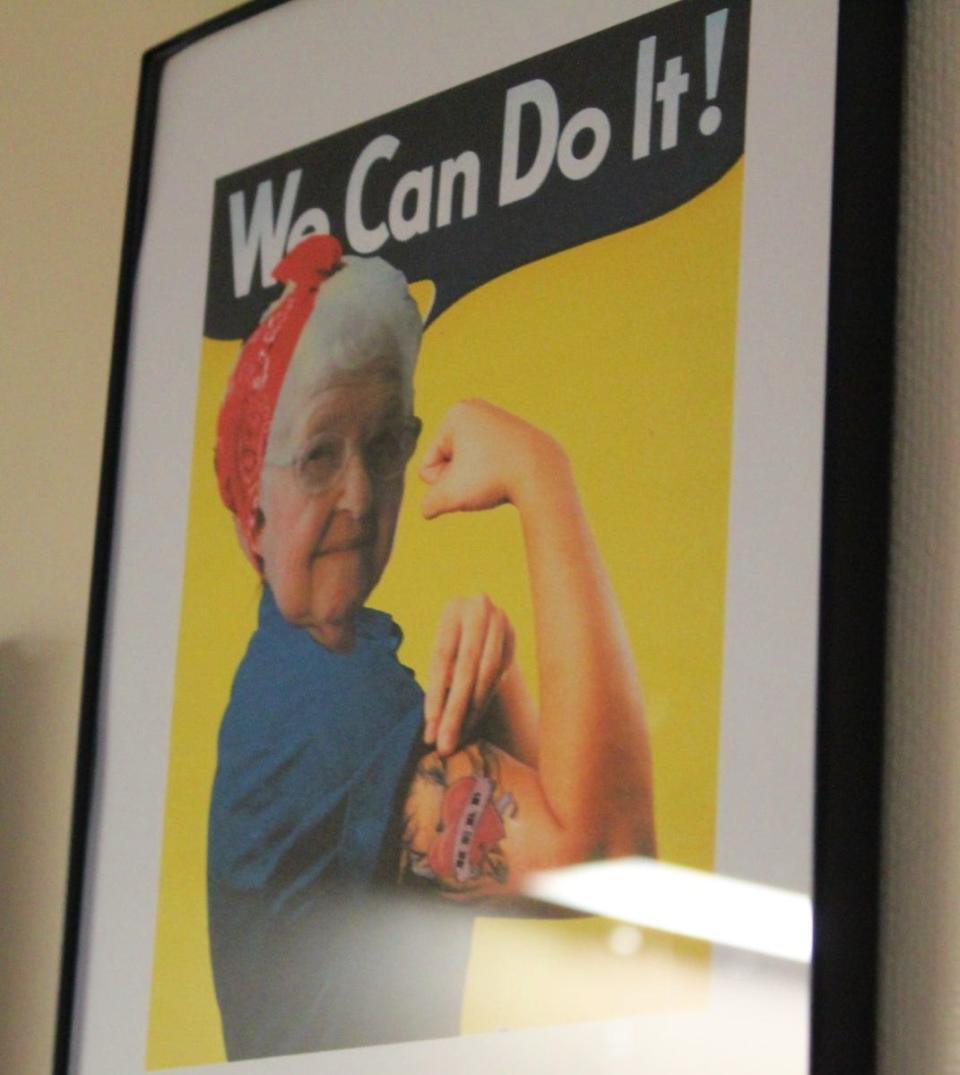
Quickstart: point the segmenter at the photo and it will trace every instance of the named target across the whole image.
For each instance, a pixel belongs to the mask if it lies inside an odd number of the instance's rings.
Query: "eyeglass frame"
[[[321,495],[334,487],[344,471],[348,460],[352,454],[360,454],[366,472],[372,481],[384,484],[401,476],[414,453],[423,427],[422,419],[416,416],[408,416],[398,426],[401,435],[409,436],[409,448],[398,456],[402,461],[394,472],[379,473],[370,466],[363,454],[364,445],[358,450],[357,441],[335,432],[322,433],[312,438],[305,448],[288,460],[280,463],[266,458],[263,465],[282,469],[291,468],[302,491],[308,495]],[[343,442],[346,447],[339,465],[326,481],[319,485],[305,476],[305,465],[309,454],[321,440],[334,440]],[[393,430],[383,430],[367,441],[367,445],[384,433]]]

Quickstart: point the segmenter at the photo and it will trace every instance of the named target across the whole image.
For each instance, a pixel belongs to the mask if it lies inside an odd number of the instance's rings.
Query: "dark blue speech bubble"
[[[431,279],[437,290],[430,321],[465,293],[504,272],[556,252],[652,219],[682,204],[719,179],[743,153],[750,0],[685,0],[451,89],[225,177],[216,182],[205,329],[210,338],[237,339],[248,335],[279,290],[268,274],[285,249],[312,231],[330,230],[350,252],[382,256],[412,280]]]

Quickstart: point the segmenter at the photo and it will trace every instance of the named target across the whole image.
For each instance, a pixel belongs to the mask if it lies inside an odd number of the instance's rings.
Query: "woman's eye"
[[[320,442],[311,446],[305,454],[305,458],[310,461],[319,461],[333,459],[337,454],[337,443],[330,441],[328,442]]]
[[[301,467],[308,476],[315,477],[334,471],[339,467],[342,457],[342,446],[339,441],[332,439],[324,439],[315,442],[308,447],[301,457]]]

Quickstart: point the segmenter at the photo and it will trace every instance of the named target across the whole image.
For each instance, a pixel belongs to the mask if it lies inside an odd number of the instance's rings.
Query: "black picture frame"
[[[905,15],[903,2],[872,4],[841,0],[839,8],[830,270],[819,646],[814,887],[815,937],[811,985],[810,1069],[816,1075],[874,1071],[877,1059],[877,1015],[886,596],[889,531],[901,90]],[[87,630],[54,1067],[56,1075],[69,1073],[93,796],[98,746],[98,708],[104,659],[131,318],[138,260],[143,240],[162,79],[169,60],[203,39],[284,4],[287,0],[254,0],[151,49],[143,56],[118,288]]]
[[[823,514],[815,839],[815,940],[812,985],[811,1071],[872,1071],[876,1069],[884,735],[887,577],[890,536],[891,440],[893,409],[901,102],[906,14],[901,2],[870,6],[849,2],[840,4],[836,103]],[[866,118],[874,110],[886,119],[875,125]]]

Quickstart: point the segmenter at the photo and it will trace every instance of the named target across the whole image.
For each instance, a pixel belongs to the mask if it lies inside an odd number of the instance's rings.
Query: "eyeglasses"
[[[350,439],[338,433],[326,432],[314,437],[299,454],[286,462],[266,461],[268,465],[293,468],[298,482],[304,492],[310,495],[323,493],[336,483],[343,471],[351,451]],[[419,418],[411,417],[381,430],[368,440],[352,447],[360,455],[367,473],[373,482],[386,482],[400,476],[413,454],[422,428],[422,422]]]

